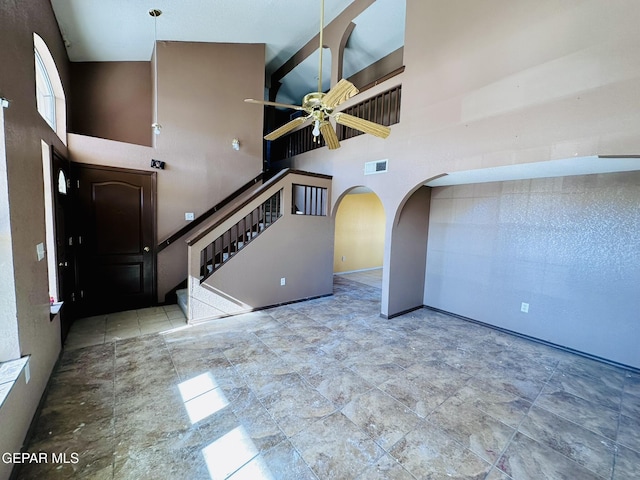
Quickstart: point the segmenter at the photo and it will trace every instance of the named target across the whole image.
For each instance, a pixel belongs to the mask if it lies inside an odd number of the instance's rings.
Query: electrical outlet
[[[521,305],[521,312],[526,313],[530,312],[529,311],[529,303],[522,302]]]
[[[283,276],[280,280],[280,284],[281,286],[285,286],[286,284],[286,278],[284,277]]]

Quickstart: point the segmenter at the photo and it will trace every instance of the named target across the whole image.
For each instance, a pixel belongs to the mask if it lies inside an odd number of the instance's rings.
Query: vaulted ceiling
[[[154,38],[154,19],[148,13],[153,7],[163,11],[157,21],[158,40],[179,41],[238,43],[266,43],[265,71],[268,76],[281,66],[319,32],[320,0],[52,0],[52,5],[64,39],[70,60],[75,62],[98,61],[149,61],[152,55]],[[344,72],[345,76],[349,76],[402,46],[404,42],[405,0],[377,0],[353,21],[356,26],[346,46]],[[297,97],[314,90],[317,83],[318,52],[287,75],[283,83],[283,91],[287,100],[299,102]],[[325,0],[325,25],[329,23],[355,0]]]

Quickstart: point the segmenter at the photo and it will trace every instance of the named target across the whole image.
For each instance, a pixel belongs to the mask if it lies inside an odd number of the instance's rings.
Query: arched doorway
[[[351,279],[374,287],[381,288],[384,253],[386,216],[381,200],[372,190],[366,187],[356,187],[347,191],[340,197],[335,210],[334,265],[334,274],[347,276]]]
[[[382,305],[382,316],[389,318],[397,316],[423,306],[428,233],[431,189],[421,184],[407,195],[398,209],[394,219],[391,234],[391,243],[389,251],[388,270],[388,289],[384,294]]]

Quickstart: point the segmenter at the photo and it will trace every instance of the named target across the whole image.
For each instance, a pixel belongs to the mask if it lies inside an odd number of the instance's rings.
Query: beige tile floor
[[[337,276],[343,276],[349,280],[364,284],[373,287],[377,288],[381,288],[382,282],[382,276],[383,270],[380,268],[374,268],[376,269],[371,269],[347,273],[341,274],[337,274]]]
[[[167,310],[155,311],[160,320],[147,322],[152,311],[130,313],[120,326],[114,317],[83,321],[77,329],[97,343],[83,348],[79,339],[66,349],[54,374],[28,450],[34,452],[78,454],[77,464],[26,464],[18,475],[22,479],[86,479],[375,480],[462,479],[509,480],[632,480],[640,476],[640,374],[577,356],[424,308],[388,321],[380,317],[380,288],[352,280],[358,276],[336,275],[333,296],[188,327],[163,329],[173,322]],[[156,323],[160,333],[143,334],[143,326]]]
[[[186,325],[186,318],[177,305],[168,305],[102,315],[79,319],[75,321],[65,342],[65,349],[75,349],[136,337],[141,335],[157,333]]]

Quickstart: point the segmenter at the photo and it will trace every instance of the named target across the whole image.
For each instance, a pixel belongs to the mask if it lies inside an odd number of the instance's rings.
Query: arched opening
[[[388,266],[388,284],[387,299],[383,303],[383,316],[390,318],[424,306],[424,292],[430,205],[431,195],[431,188],[421,185],[407,195],[398,209],[394,219],[392,232]]]
[[[348,275],[350,279],[381,289],[384,252],[386,218],[383,205],[379,198],[373,191],[366,187],[356,187],[345,193],[340,199],[335,211],[334,264],[334,274]]]
[[[66,137],[67,133],[66,122],[66,104],[65,95],[60,76],[52,56],[44,40],[34,32],[34,50],[36,81],[36,102],[38,111],[40,114],[56,133],[63,143],[67,144]]]

